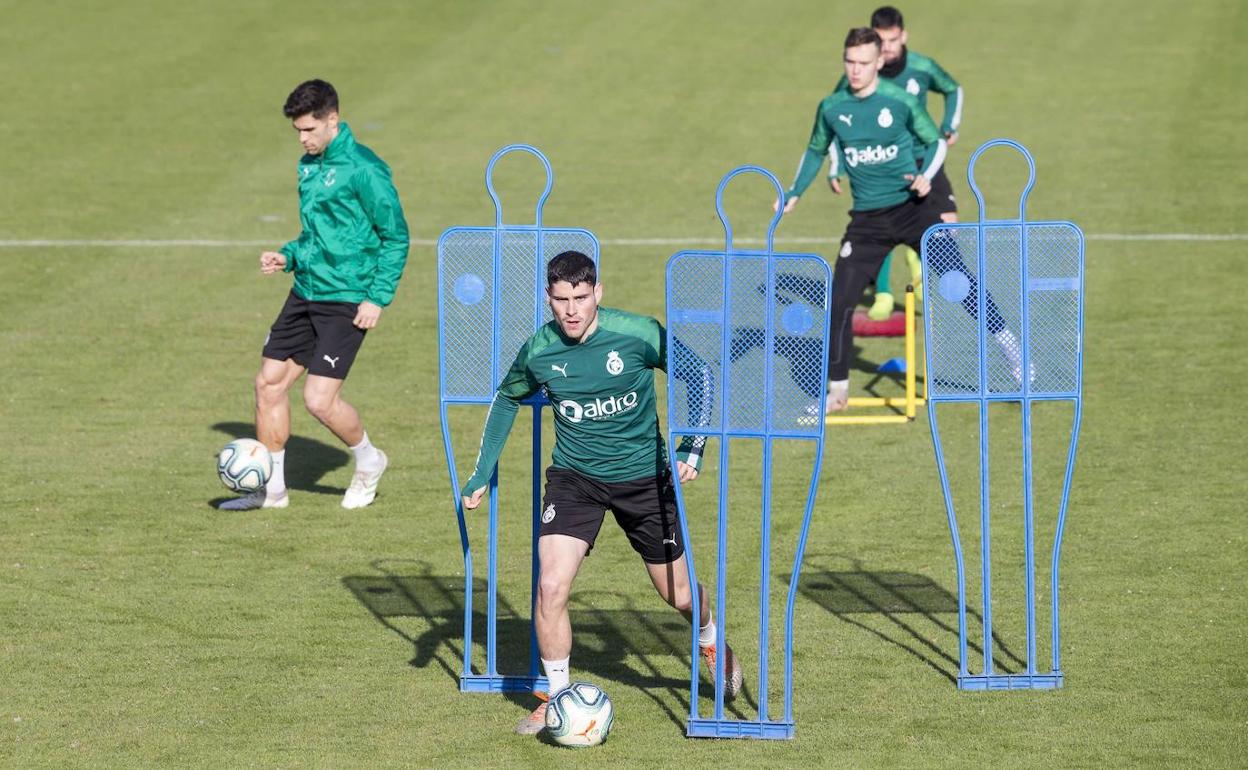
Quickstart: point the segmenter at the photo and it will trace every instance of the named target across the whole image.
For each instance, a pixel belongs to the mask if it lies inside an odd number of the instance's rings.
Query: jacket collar
[[[342,155],[350,150],[355,144],[354,138],[348,124],[344,121],[339,123],[339,133],[325,150],[323,154],[323,160],[332,160]]]

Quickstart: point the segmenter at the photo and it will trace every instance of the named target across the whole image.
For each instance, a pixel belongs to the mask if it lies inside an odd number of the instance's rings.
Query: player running
[[[568,686],[572,633],[567,605],[573,580],[593,545],[608,507],[644,562],[653,584],[664,600],[692,621],[692,596],[672,480],[656,409],[653,369],[665,367],[665,331],[656,319],[598,305],[603,294],[592,259],[579,252],[565,251],[550,261],[547,270],[547,295],[554,318],[526,341],[497,390],[486,421],[476,468],[462,490],[465,510],[480,506],[521,402],[543,388],[554,410],[556,440],[544,494],[538,549],[540,565],[534,617],[538,645],[551,694]],[[699,584],[699,642],[702,656],[714,676],[716,628],[705,589]],[[688,437],[677,450],[677,472],[682,483],[697,478],[705,437]],[[725,698],[732,698],[742,689],[743,671],[731,648],[725,645]],[[544,728],[546,704],[542,703],[515,728],[521,734],[535,734]],[[709,386],[690,388],[696,415],[710,405]],[[689,382],[701,379],[704,372],[697,368],[671,373]]]
[[[922,234],[930,225],[942,222],[939,210],[926,197],[946,155],[946,140],[916,98],[901,87],[878,77],[883,63],[880,36],[871,28],[851,28],[843,46],[846,86],[820,101],[808,146],[783,210],[789,214],[820,170],[825,155],[832,159],[830,183],[834,193],[840,194],[839,176],[847,172],[852,186],[853,207],[834,268],[832,296],[831,343],[827,411],[841,411],[847,406],[849,362],[853,339],[852,313],[866,286],[874,279],[884,258],[899,243],[918,251]],[[1021,380],[1021,350],[990,297],[987,301],[988,327],[1001,344],[1017,380]],[[973,276],[963,306],[975,315],[977,290]]]
[[[944,114],[939,129],[950,147],[957,141],[964,103],[963,88],[931,58],[907,49],[908,35],[901,12],[893,6],[882,6],[872,13],[871,26],[880,37],[884,64],[880,71],[880,78],[902,86],[926,111],[928,91],[940,92],[944,98]],[[921,267],[917,252],[903,245],[886,257],[877,276],[875,302],[867,314],[874,320],[885,320],[893,312],[894,300],[889,277],[894,254],[901,251],[907,260],[917,296],[921,299]],[[929,204],[939,212],[943,221],[949,223],[958,222],[956,200],[943,164],[932,178]]]
[[[272,452],[273,472],[265,488],[219,505],[226,510],[286,507],[289,503],[284,474],[285,446],[290,434],[289,388],[306,372],[303,398],[308,411],[353,451],[356,471],[341,504],[347,509],[369,506],[388,462],[386,454],[372,445],[356,410],[340,397],[341,388],[368,330],[375,327],[382,311],[393,300],[409,249],[408,229],[388,166],[369,149],[357,143],[347,123],[339,120],[337,91],[326,81],[312,79],[297,86],[283,106],[306,153],[297,166],[302,234],[277,251],[260,254],[261,273],[294,272],[294,285],[264,344],[261,368],[255,380],[257,438]]]

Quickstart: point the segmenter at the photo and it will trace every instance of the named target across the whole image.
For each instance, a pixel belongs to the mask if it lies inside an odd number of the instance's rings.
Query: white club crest
[[[920,92],[920,85],[914,77],[908,79],[905,88],[906,91],[912,95],[918,96]]]
[[[608,353],[606,364],[606,370],[612,375],[618,375],[622,373],[624,369],[624,364],[617,351],[613,350]]]
[[[838,255],[842,258],[848,258],[852,253],[852,245],[850,241],[845,241],[842,246]]]
[[[893,124],[893,117],[889,109],[887,107],[882,109],[878,117],[878,122],[879,126],[886,128]]]
[[[542,523],[550,523],[556,516],[556,512],[553,503],[550,503],[545,509],[542,515]]]

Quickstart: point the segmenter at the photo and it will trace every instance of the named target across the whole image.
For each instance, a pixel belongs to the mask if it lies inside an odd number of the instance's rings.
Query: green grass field
[[[714,186],[731,167],[757,162],[788,181],[806,141],[815,104],[836,81],[844,30],[865,22],[873,4],[793,2],[128,3],[4,3],[0,42],[5,91],[0,160],[0,428],[10,450],[0,467],[0,767],[174,767],[933,766],[1243,766],[1248,741],[1243,431],[1235,426],[1244,391],[1244,193],[1248,9],[1233,0],[904,4],[914,49],[936,56],[966,87],[965,128],[948,161],[965,220],[975,216],[964,164],[979,142],[1009,135],[1032,149],[1040,172],[1028,214],[1076,220],[1088,235],[1084,424],[1062,567],[1064,690],[1038,693],[959,693],[952,683],[957,651],[954,566],[925,415],[911,426],[831,428],[797,616],[797,738],[790,742],[691,741],[682,736],[688,705],[688,636],[653,593],[623,535],[609,523],[574,592],[575,672],[608,690],[619,713],[604,747],[576,754],[510,733],[529,700],[458,693],[464,568],[442,451],[437,406],[435,253],[430,244],[445,227],[493,222],[481,174],[495,148],[522,140],[543,148],[558,174],[545,222],[592,229],[602,240],[607,303],[662,316],[662,264],[680,245],[617,245],[618,239],[718,239]],[[293,169],[300,151],[279,107],[296,82],[317,75],[335,82],[356,135],[391,164],[416,239],[398,297],[365,347],[345,391],[393,462],[375,506],[349,513],[337,505],[350,476],[349,453],[299,408],[288,458],[291,508],[227,515],[210,505],[224,494],[210,464],[221,443],[253,431],[251,384],[259,348],[289,284],[257,273],[258,243],[279,245],[298,231]],[[504,462],[503,658],[515,663],[527,624],[526,424],[521,418]],[[831,258],[848,203],[815,186],[777,235],[829,240],[812,248]],[[518,160],[498,170],[510,222],[528,221],[540,184],[535,163]],[[762,236],[770,210],[768,189],[746,179],[727,201],[739,236]],[[1006,153],[983,162],[990,215],[1009,213],[1024,180]],[[757,649],[750,611],[761,588],[743,568],[725,619],[738,649]],[[1043,413],[1041,478],[1052,479],[1069,410]],[[803,481],[784,467],[778,537],[791,543]],[[1017,590],[1003,584],[1000,617],[1008,654],[1020,651]],[[701,564],[712,564],[708,473],[693,526]],[[462,463],[471,462],[482,414],[465,410],[455,422]],[[756,526],[744,518],[728,544],[734,565],[752,558]],[[1122,235],[1230,235],[1222,240],[1123,240]],[[897,355],[895,343],[865,342],[864,361]],[[781,547],[770,595],[781,596],[788,567]],[[759,480],[746,469],[738,479],[743,501]],[[1003,408],[993,427],[1008,439],[1012,416]],[[1002,523],[1002,554],[1018,545]],[[998,522],[1018,511],[1005,497]]]

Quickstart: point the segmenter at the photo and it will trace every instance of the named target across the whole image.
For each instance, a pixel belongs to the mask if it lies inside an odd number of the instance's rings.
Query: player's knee
[[[335,404],[336,396],[304,390],[304,403],[307,410],[312,416],[323,422],[328,419],[332,412]]]
[[[692,592],[687,584],[684,585],[674,586],[668,593],[665,598],[672,607],[681,612],[689,612],[692,608]]]
[[[940,215],[943,222],[950,224],[958,222],[958,216],[956,212],[947,212]]]
[[[279,377],[274,377],[263,368],[256,375],[254,383],[257,401],[262,404],[272,402],[281,398],[285,395],[285,381]]]
[[[566,605],[570,595],[570,584],[559,576],[544,574],[539,576],[538,587],[538,601],[542,610],[556,610]]]

